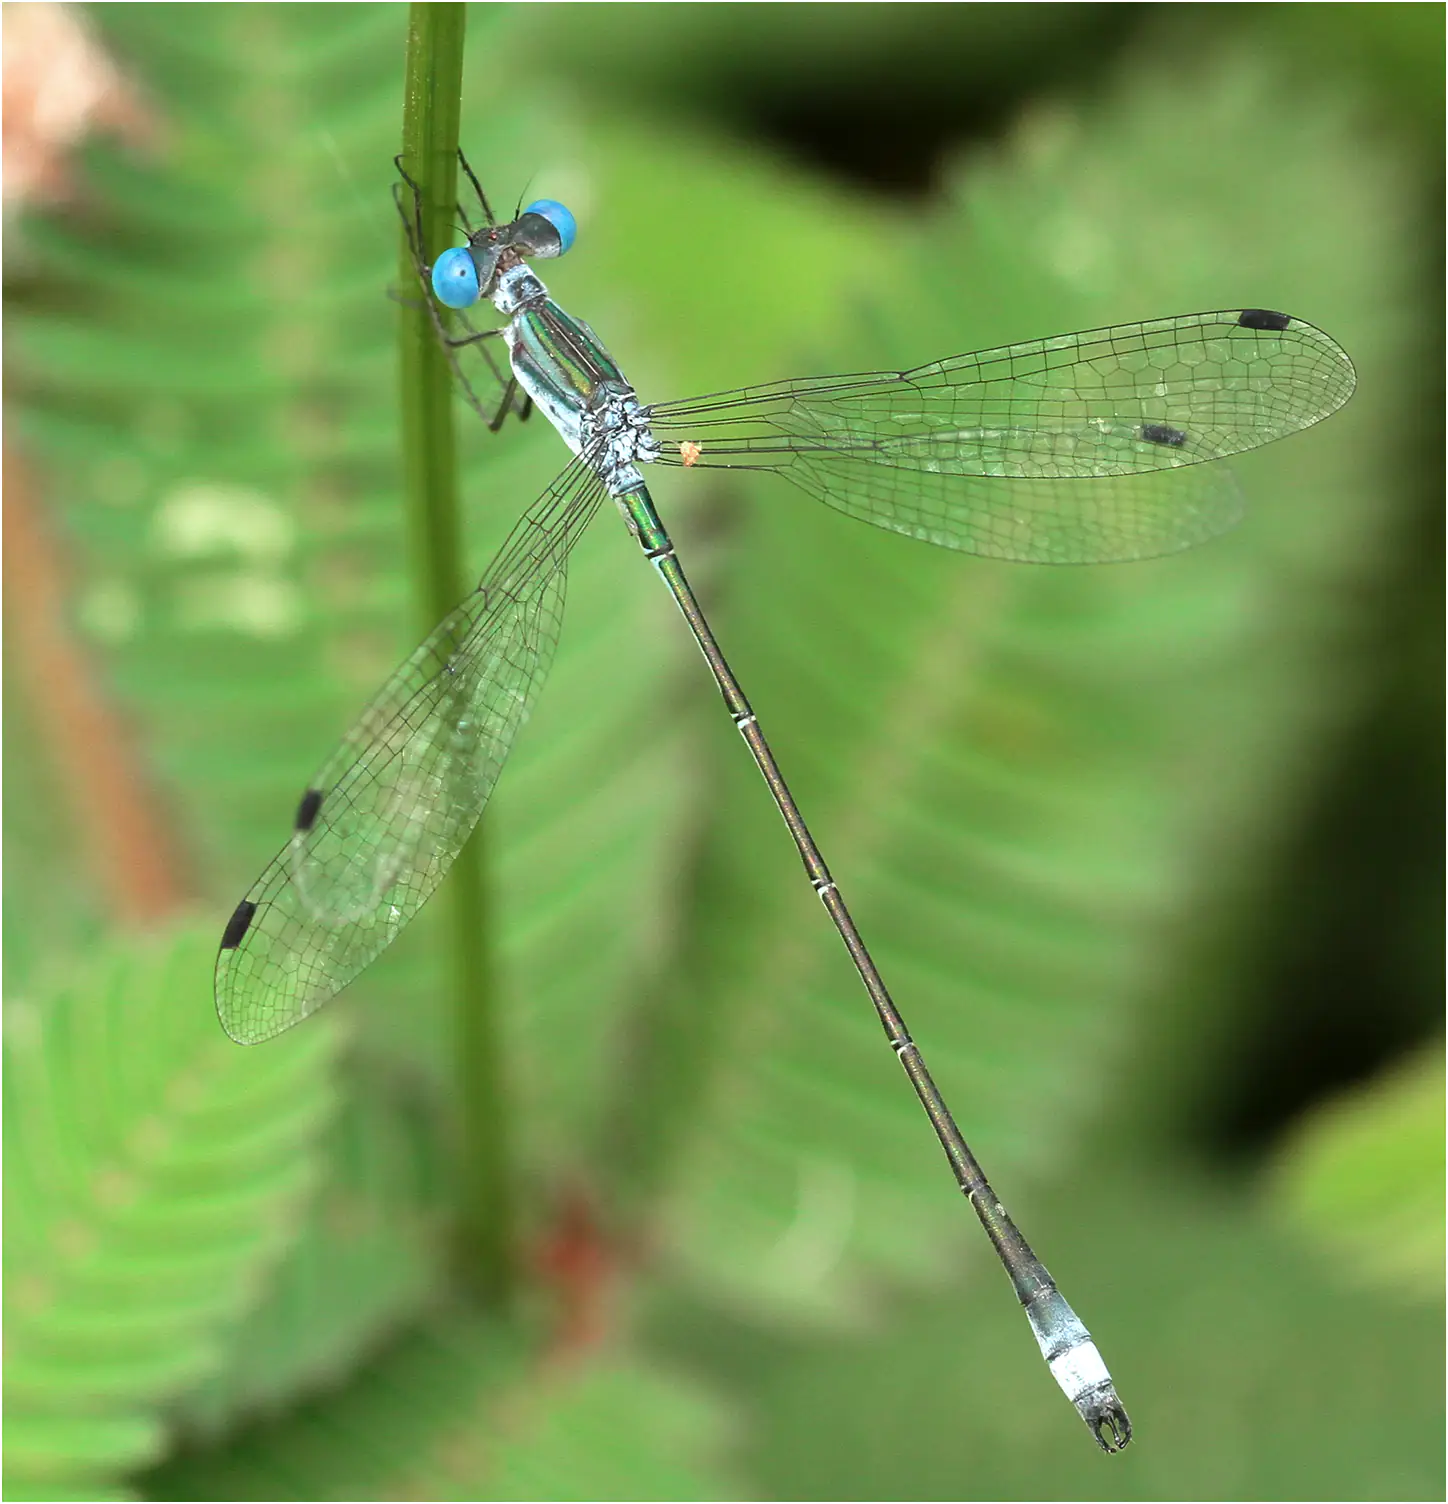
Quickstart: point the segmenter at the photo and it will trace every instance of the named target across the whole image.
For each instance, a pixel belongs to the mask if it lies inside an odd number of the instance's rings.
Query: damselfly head
[[[528,259],[556,258],[568,252],[576,237],[576,222],[571,212],[559,202],[545,199],[532,202],[513,222],[503,225],[491,225],[470,235],[468,245],[441,252],[432,270],[431,279],[434,296],[446,307],[458,309],[468,308],[490,294],[500,269]]]

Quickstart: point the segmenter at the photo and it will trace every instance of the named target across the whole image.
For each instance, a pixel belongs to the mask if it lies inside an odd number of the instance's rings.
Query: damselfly
[[[416,188],[411,215],[399,197],[425,292],[452,311],[490,300],[505,324],[451,335],[432,309],[451,356],[470,349],[499,390],[490,409],[464,376],[466,396],[494,427],[536,404],[575,457],[515,526],[475,589],[395,672],[302,794],[290,838],[229,919],[217,961],[216,1000],[223,1026],[240,1043],[264,1041],[305,1017],[350,983],[401,931],[436,888],[478,820],[551,661],[560,628],[569,551],[609,497],[677,604],[798,848],[807,877],[842,938],[957,1178],[1005,1266],[1052,1372],[1105,1451],[1128,1444],[1131,1426],[1092,1339],[1001,1205],[932,1081],[689,583],[641,474],[644,463],[772,470],[837,510],[883,528],[971,554],[1022,561],[1080,563],[1145,559],[1188,547],[1227,529],[1242,510],[1236,479],[1215,462],[1317,423],[1347,401],[1356,382],[1349,357],[1326,333],[1292,316],[1260,309],[1193,314],[1064,335],[943,359],[909,370],[784,381],[683,401],[643,404],[591,329],[553,303],[531,263],[565,254],[576,236],[572,214],[553,200],[539,200],[502,225],[464,161],[487,223],[426,266]],[[498,337],[510,356],[506,373],[487,348]]]

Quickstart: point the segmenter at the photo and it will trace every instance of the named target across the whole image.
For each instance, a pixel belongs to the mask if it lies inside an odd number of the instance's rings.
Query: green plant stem
[[[449,904],[453,1044],[456,1074],[459,1205],[456,1224],[457,1263],[463,1282],[493,1308],[508,1304],[513,1284],[512,1208],[503,1047],[490,965],[491,916],[484,876],[484,837],[481,831],[462,849],[443,899]],[[451,374],[425,307],[403,309],[400,337],[401,406],[407,514],[421,619],[427,631],[464,596]],[[421,189],[424,243],[428,248],[449,244],[455,213],[462,61],[466,11],[462,4],[420,4],[410,6],[403,125],[403,161]],[[404,237],[403,287],[415,286],[415,269]]]

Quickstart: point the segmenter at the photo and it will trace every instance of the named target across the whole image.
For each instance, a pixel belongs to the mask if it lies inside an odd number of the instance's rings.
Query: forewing
[[[562,619],[568,551],[596,510],[604,488],[585,464],[576,461],[515,529],[476,589],[395,672],[321,769],[300,801],[292,835],[239,905],[223,938],[214,980],[218,1013],[227,1032],[241,1043],[259,1042],[301,1020],[353,980],[402,930],[432,894],[476,824],[550,664]]]
[[[1345,403],[1356,381],[1350,360],[1328,335],[1301,320],[1250,310],[1184,316],[1063,336],[952,358],[909,371],[780,383],[652,409],[651,424],[659,439],[685,446],[683,464],[771,468],[847,515],[938,544],[986,556],[1040,562],[1101,562],[1154,556],[1192,545],[1229,528],[1241,513],[1241,493],[1232,477],[1200,465],[1255,448],[1315,423]]]

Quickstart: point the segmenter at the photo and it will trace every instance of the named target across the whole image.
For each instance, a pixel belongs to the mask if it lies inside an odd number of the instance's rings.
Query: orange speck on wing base
[[[700,444],[690,441],[685,441],[679,445],[683,465],[688,468],[696,464],[701,455],[702,451]]]

